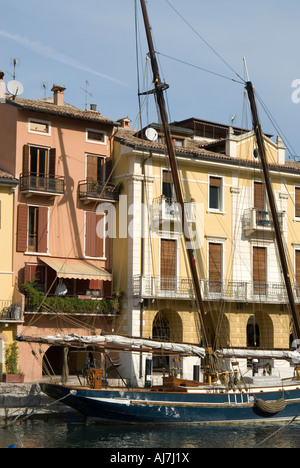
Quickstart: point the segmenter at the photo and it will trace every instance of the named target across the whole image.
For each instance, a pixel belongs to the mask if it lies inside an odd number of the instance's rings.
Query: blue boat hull
[[[289,420],[300,414],[300,384],[298,389],[284,391],[280,390],[255,394],[255,392],[247,393],[175,393],[142,391],[114,390],[92,390],[79,387],[71,387],[49,384],[41,384],[42,391],[52,398],[58,400],[81,413],[87,418],[138,423],[195,423],[210,424],[277,421]],[[275,402],[284,396],[286,407],[274,413],[267,413],[259,408],[256,403],[258,398],[267,402]]]

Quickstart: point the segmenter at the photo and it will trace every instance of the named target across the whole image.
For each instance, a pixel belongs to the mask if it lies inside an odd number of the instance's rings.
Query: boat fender
[[[259,399],[256,400],[255,405],[263,412],[269,414],[276,414],[284,410],[286,406],[286,402],[283,398],[279,399],[279,400],[271,402],[267,402],[263,400]]]

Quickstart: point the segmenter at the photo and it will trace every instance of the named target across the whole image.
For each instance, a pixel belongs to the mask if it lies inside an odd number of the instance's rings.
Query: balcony
[[[245,303],[287,304],[287,295],[284,283],[264,283],[242,282],[221,281],[223,282],[204,280],[200,281],[202,297],[204,301],[221,301]],[[195,298],[192,279],[178,277],[174,278],[170,277],[150,276],[137,276],[133,277],[133,296],[149,299],[165,299],[188,300]],[[294,289],[296,302],[300,305],[300,286],[295,284]]]
[[[19,323],[23,322],[22,313],[22,304],[21,300],[20,302],[9,300],[0,300],[0,323]]]
[[[271,214],[267,211],[263,211],[254,208],[245,210],[243,220],[243,225],[244,231],[246,236],[250,236],[251,234],[260,232],[267,233],[267,232],[272,233],[274,228],[272,219]],[[279,212],[278,216],[281,229],[282,231],[284,227],[284,212]]]
[[[153,231],[175,231],[177,232],[182,230],[182,222],[183,216],[181,206],[171,198],[167,198],[163,195],[155,199],[154,198],[151,208],[151,226]],[[194,201],[185,203],[185,212],[184,214],[188,223],[190,224],[195,222],[195,206]]]
[[[28,197],[35,195],[38,195],[54,197],[59,196],[64,194],[65,188],[65,178],[61,176],[43,176],[45,177],[29,174],[20,174],[20,191]]]
[[[89,180],[79,181],[78,188],[78,195],[80,200],[87,204],[91,202],[110,202],[115,203],[119,201],[120,191],[120,187],[110,183],[101,183],[94,181]]]

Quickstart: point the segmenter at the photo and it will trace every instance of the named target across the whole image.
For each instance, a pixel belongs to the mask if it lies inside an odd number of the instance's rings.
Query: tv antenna
[[[46,98],[47,87],[47,83],[42,83],[41,86],[43,90],[44,94],[44,98]]]
[[[85,89],[83,88],[79,88],[82,89],[84,92],[86,97],[85,102],[85,110],[87,110],[88,106],[88,96],[92,97],[92,92],[91,94],[88,90],[89,86],[89,83],[86,79],[86,85]]]
[[[16,67],[19,63],[20,62],[19,59],[14,58],[14,59],[11,60],[11,62],[13,66],[13,80],[16,80]]]

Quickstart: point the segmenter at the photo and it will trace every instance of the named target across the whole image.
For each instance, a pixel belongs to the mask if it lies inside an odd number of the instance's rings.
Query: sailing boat
[[[162,352],[198,356],[205,360],[205,373],[202,385],[195,380],[189,381],[170,376],[164,378],[163,385],[138,389],[121,388],[117,389],[102,388],[102,369],[90,369],[87,377],[88,387],[78,386],[46,384],[41,385],[43,392],[91,418],[97,418],[128,422],[172,423],[213,423],[250,422],[291,419],[300,414],[300,380],[283,381],[277,385],[273,383],[264,386],[252,384],[239,380],[238,372],[218,374],[217,359],[244,357],[251,358],[263,357],[287,359],[300,363],[300,353],[296,351],[280,351],[244,350],[225,348],[214,349],[205,311],[193,250],[187,247],[187,255],[194,288],[196,302],[200,317],[205,347],[173,343],[163,343],[152,340],[129,338],[118,336],[104,336],[82,337],[74,335],[49,337],[44,339],[35,339],[39,343],[56,344],[67,347],[79,347],[97,346],[112,349],[125,348],[129,351],[141,353],[151,349],[158,349]],[[252,82],[246,82],[246,88],[250,101],[253,118],[253,125],[263,169],[268,198],[273,220],[282,272],[298,337],[300,337],[298,317],[289,276],[280,226],[266,159],[264,140],[258,116]],[[155,87],[155,93],[160,112],[171,169],[177,202],[182,208],[184,227],[188,224],[185,218],[186,212],[178,174],[177,162],[166,111],[164,92],[167,86],[161,81],[149,23],[145,0],[141,0]],[[190,242],[189,234],[183,228],[186,246]]]

